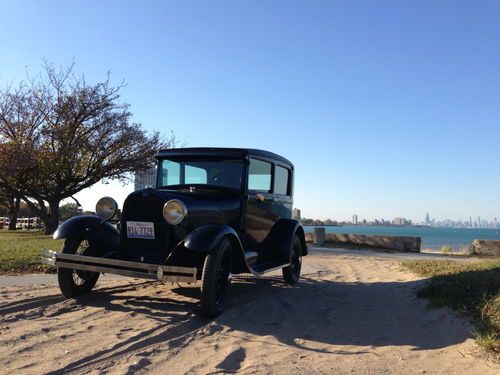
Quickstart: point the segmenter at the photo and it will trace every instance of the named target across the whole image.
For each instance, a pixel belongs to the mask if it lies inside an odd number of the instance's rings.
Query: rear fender
[[[102,252],[109,253],[117,250],[119,245],[120,237],[120,232],[112,225],[108,222],[96,216],[90,215],[84,215],[80,216],[76,216],[69,219],[60,225],[52,237],[55,239],[64,239],[70,237],[79,237],[88,240],[91,247],[96,250],[99,255],[102,255]]]
[[[289,260],[291,256],[292,242],[295,236],[298,236],[301,242],[302,252],[302,256],[308,255],[308,252],[305,240],[304,230],[299,220],[291,219],[279,219],[274,225],[266,241],[264,246],[270,250],[275,251],[285,260]]]

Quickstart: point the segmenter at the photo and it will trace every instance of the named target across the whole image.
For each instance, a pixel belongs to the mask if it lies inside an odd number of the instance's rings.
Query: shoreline
[[[306,224],[302,223],[303,227],[311,228],[318,227],[331,227],[335,228],[339,227],[344,228],[381,228],[404,229],[418,229],[439,230],[462,231],[460,230],[476,231],[480,231],[500,233],[500,228],[480,228],[458,227],[446,227],[442,226],[440,227],[413,225],[381,225],[345,224],[330,225],[322,224],[317,225],[315,224]]]
[[[421,237],[421,249],[436,251],[461,253],[466,252],[470,249],[474,240],[487,240],[500,241],[500,229],[482,228],[459,228],[437,227],[401,226],[382,226],[360,225],[304,225],[304,229],[306,233],[313,233],[315,227],[324,228],[326,234],[360,235],[373,236],[415,237]]]

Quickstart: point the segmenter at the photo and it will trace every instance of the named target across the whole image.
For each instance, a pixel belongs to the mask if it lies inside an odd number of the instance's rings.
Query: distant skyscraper
[[[358,224],[358,218],[357,214],[354,214],[352,220],[353,224],[356,225]]]
[[[429,213],[426,213],[425,221],[425,225],[429,226],[431,223],[431,222],[430,218]]]
[[[301,220],[301,210],[297,208],[294,208],[292,211],[292,218],[294,219]]]
[[[392,225],[405,225],[409,224],[405,218],[398,217],[394,219],[392,223],[394,224]]]

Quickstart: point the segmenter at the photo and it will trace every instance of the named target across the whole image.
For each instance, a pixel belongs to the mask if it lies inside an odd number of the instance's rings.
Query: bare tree
[[[139,123],[132,123],[128,104],[120,102],[119,92],[123,85],[111,86],[109,76],[102,82],[90,84],[82,77],[73,74],[73,65],[58,69],[45,61],[43,74],[34,79],[29,78],[15,89],[8,87],[0,92],[0,187],[9,192],[22,192],[21,197],[42,219],[46,234],[52,234],[58,226],[60,202],[103,179],[123,179],[127,172],[142,171],[152,166],[154,152],[160,148],[173,146],[175,139],[172,134],[168,139],[162,139],[157,131],[149,135]]]

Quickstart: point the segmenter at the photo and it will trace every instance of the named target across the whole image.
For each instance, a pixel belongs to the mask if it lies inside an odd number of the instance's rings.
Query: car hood
[[[228,213],[233,213],[240,208],[240,198],[234,194],[222,191],[198,189],[194,191],[182,190],[154,189],[149,188],[142,190],[136,191],[130,194],[125,201],[122,215],[126,220],[145,221],[164,221],[162,212],[164,204],[169,200],[173,199],[177,199],[181,201],[186,205],[188,212],[185,224],[195,225],[197,226],[206,223],[224,223],[230,218],[227,218]]]

